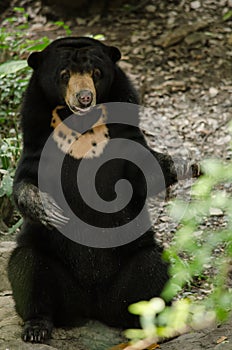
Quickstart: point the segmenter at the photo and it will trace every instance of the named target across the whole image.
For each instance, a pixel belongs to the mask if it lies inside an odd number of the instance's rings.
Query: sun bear
[[[132,125],[129,119],[139,101],[137,93],[126,75],[117,64],[121,56],[119,49],[87,37],[69,37],[55,40],[42,51],[32,53],[27,60],[33,71],[22,105],[23,152],[15,175],[13,191],[15,202],[24,219],[23,226],[17,240],[17,245],[9,260],[8,273],[12,288],[17,311],[24,321],[22,340],[33,342],[43,342],[50,338],[53,326],[73,325],[80,319],[90,318],[99,320],[109,325],[125,328],[138,326],[138,319],[127,311],[131,303],[160,295],[168,278],[168,264],[162,260],[162,250],[155,240],[147,210],[143,212],[142,225],[138,219],[139,213],[144,209],[149,186],[154,194],[175,183],[179,175],[183,178],[198,175],[198,166],[189,164],[181,160],[174,162],[170,156],[153,151],[148,146],[143,135],[138,126],[139,119],[136,113]],[[103,209],[86,204],[76,178],[83,162],[87,167],[80,181],[84,182],[84,191],[91,199],[92,191],[89,179],[93,168],[107,153],[111,143],[119,141],[118,146],[123,155],[107,159],[96,173],[94,184],[98,195],[103,203]],[[124,208],[120,206],[110,207],[117,196],[117,183],[122,180],[131,184],[133,190],[129,201]],[[129,159],[124,159],[123,151],[127,151],[127,157],[134,157],[137,147],[144,149],[138,166]],[[140,168],[151,163],[151,157],[155,160],[157,172],[148,169],[148,183]],[[70,209],[65,209],[58,194],[59,176],[63,193]],[[131,239],[118,244],[112,233],[121,227],[120,236],[124,241],[131,233]],[[131,221],[135,222],[136,235],[129,230],[123,231],[123,227],[129,227]],[[126,195],[130,192],[125,182],[120,182],[119,187]],[[59,174],[56,161],[62,157],[63,162]],[[97,233],[93,242],[86,240],[90,235],[94,235],[95,229]],[[75,219],[70,219],[71,215],[78,217],[81,224],[77,225]],[[49,154],[44,151],[49,140]],[[121,121],[125,111],[125,122]],[[114,107],[121,103],[116,112]],[[127,146],[127,142],[132,143],[132,147]],[[143,222],[148,228],[144,231]],[[110,236],[113,243],[107,241]]]

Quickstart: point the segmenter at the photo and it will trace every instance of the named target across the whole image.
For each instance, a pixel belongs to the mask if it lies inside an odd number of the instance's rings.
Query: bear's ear
[[[121,56],[121,52],[120,51],[117,47],[111,46],[107,47],[109,48],[109,54],[113,62],[115,63],[120,60]]]
[[[37,69],[40,63],[42,58],[41,56],[41,52],[34,52],[30,54],[27,60],[29,66],[35,70],[36,69]]]

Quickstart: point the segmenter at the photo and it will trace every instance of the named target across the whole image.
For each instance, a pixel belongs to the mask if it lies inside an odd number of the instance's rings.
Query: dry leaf
[[[219,344],[223,342],[229,338],[225,336],[221,336],[221,337],[217,339],[216,343]]]

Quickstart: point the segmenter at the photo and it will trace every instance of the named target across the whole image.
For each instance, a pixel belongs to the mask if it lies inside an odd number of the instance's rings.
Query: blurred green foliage
[[[0,127],[1,131],[0,140],[0,197],[8,197],[12,203],[12,191],[13,179],[17,162],[20,156],[22,144],[19,121],[19,111],[23,95],[30,77],[31,71],[27,65],[26,58],[31,51],[43,49],[50,41],[46,36],[39,39],[33,40],[27,37],[27,31],[29,27],[28,16],[24,9],[20,7],[15,7],[14,10],[15,15],[4,20],[1,25],[0,32],[0,102],[1,106],[0,115]],[[18,216],[14,216],[17,221],[9,231],[11,234],[22,223],[22,219],[18,220]],[[0,213],[0,215],[4,217],[4,213]]]
[[[171,262],[170,269],[171,278],[162,294],[163,299],[155,298],[149,301],[144,301],[131,305],[130,312],[140,316],[142,330],[126,330],[126,335],[134,341],[147,337],[168,337],[188,327],[198,328],[199,326],[205,326],[213,320],[225,321],[231,311],[232,299],[231,280],[232,244],[232,198],[231,193],[225,191],[222,185],[231,184],[232,180],[232,161],[225,162],[219,159],[210,159],[202,162],[203,175],[193,184],[191,202],[187,204],[179,200],[174,200],[170,205],[170,212],[180,225],[170,246],[164,253],[164,258]],[[196,300],[192,297],[175,300],[171,306],[165,307],[163,300],[169,301],[174,300],[187,284],[191,285],[194,279],[201,278],[209,265],[213,273],[207,279],[212,291],[202,300]],[[201,236],[198,235],[200,225],[208,220],[215,208],[221,212],[224,218],[225,225],[213,229],[206,225]],[[221,253],[217,255],[212,253],[219,248]],[[232,133],[232,122],[229,127]]]

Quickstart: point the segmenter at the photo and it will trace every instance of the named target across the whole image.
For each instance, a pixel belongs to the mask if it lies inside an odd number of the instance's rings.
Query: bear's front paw
[[[174,161],[174,165],[177,176],[177,179],[180,180],[191,178],[199,177],[201,174],[201,170],[200,165],[199,163],[195,163],[192,161],[188,161],[178,158],[174,158],[173,161]]]
[[[46,226],[50,226],[55,227],[59,229],[60,228],[67,223],[68,223],[69,219],[63,215],[63,211],[49,194],[44,192],[40,192],[40,196],[42,201],[42,207],[40,212],[39,215],[41,223],[45,225]]]
[[[17,199],[17,202],[19,209],[23,215],[33,221],[42,223],[44,225],[49,228],[55,227],[59,229],[69,221],[68,217],[64,216],[63,211],[49,194],[45,192],[41,192],[38,187],[37,187],[32,184],[24,184],[15,191],[15,195]]]
[[[44,320],[33,319],[26,322],[22,333],[22,337],[23,341],[28,342],[39,343],[43,343],[51,337],[51,334],[53,327],[52,321]]]

